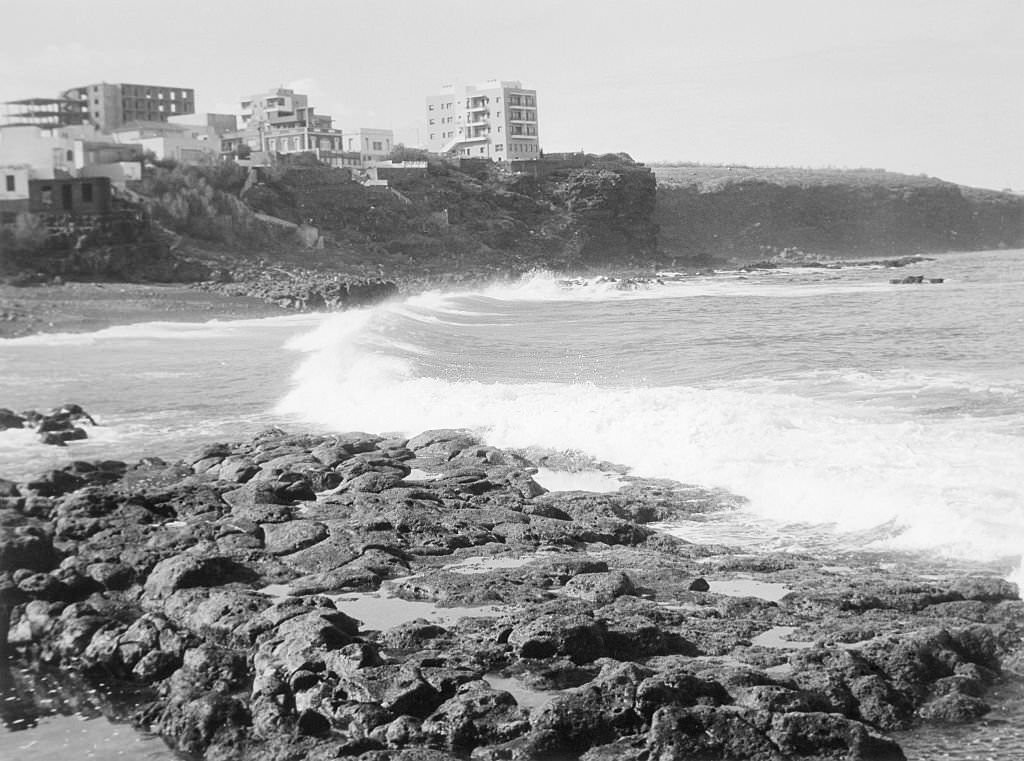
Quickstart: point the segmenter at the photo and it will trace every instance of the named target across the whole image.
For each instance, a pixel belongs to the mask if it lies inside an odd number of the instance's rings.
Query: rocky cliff
[[[486,162],[466,162],[460,165],[431,162],[425,172],[392,173],[389,188],[366,187],[347,179],[346,171],[299,165],[273,171],[246,193],[245,202],[254,209],[299,224],[313,225],[325,235],[325,247],[354,246],[369,253],[385,270],[428,275],[439,271],[489,269],[514,271],[536,266],[570,266],[574,264],[619,262],[625,251],[640,258],[653,256],[656,250],[656,228],[652,221],[657,186],[652,171],[623,155],[585,157],[574,166],[549,160],[536,174],[509,174]]]
[[[653,218],[660,227],[660,247],[667,256],[686,258],[733,258],[746,261],[763,257],[765,249],[797,248],[827,255],[882,255],[1024,246],[1024,198],[1012,194],[968,188],[932,178],[903,175],[876,170],[837,171],[827,170],[765,169],[722,166],[655,166],[658,183],[657,207]]]

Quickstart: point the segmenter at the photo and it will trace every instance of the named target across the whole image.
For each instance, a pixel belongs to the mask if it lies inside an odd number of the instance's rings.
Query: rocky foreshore
[[[34,431],[42,443],[57,446],[66,446],[68,442],[88,438],[88,434],[82,426],[87,423],[91,426],[96,426],[96,421],[78,404],[67,404],[44,413],[34,410],[30,410],[18,413],[6,408],[0,408],[0,431],[27,428]]]
[[[119,694],[126,685],[138,696],[133,718],[182,752],[207,759],[538,759],[681,761],[688,759],[834,759],[876,761],[905,757],[888,733],[917,726],[973,721],[986,714],[991,687],[1021,676],[1024,607],[1015,586],[985,571],[922,558],[753,552],[677,539],[652,527],[660,522],[698,520],[738,504],[735,496],[694,486],[624,477],[617,493],[548,492],[536,481],[536,463],[556,468],[560,460],[488,447],[464,431],[429,431],[407,440],[368,434],[293,435],[273,428],[244,443],[205,445],[181,462],[77,462],[24,483],[0,482],[0,609],[10,622],[5,650],[22,675],[53,668]],[[15,680],[11,701],[32,701],[30,682]]]

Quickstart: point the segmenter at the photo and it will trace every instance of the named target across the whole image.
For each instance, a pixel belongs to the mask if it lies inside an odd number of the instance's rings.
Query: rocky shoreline
[[[992,688],[1024,675],[1024,606],[1015,587],[987,569],[928,558],[753,552],[725,546],[692,543],[655,529],[659,522],[697,520],[735,507],[739,497],[699,487],[623,476],[617,492],[547,491],[536,481],[537,467],[579,468],[570,457],[491,448],[464,431],[429,431],[407,440],[369,434],[306,435],[271,429],[243,443],[205,445],[180,462],[77,462],[24,483],[0,482],[0,609],[10,619],[4,651],[24,673],[56,668],[114,695],[129,687],[137,697],[132,718],[184,753],[209,759],[548,759],[679,761],[686,759],[902,759],[903,751],[887,734],[907,728],[977,720],[986,714]],[[32,701],[31,679],[8,688],[11,701]]]

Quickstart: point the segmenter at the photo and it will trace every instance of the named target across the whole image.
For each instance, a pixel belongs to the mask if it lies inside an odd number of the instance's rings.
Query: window
[[[5,183],[6,191],[11,192],[15,190],[15,175],[6,175]]]
[[[81,191],[82,201],[85,203],[93,203],[93,187],[91,183],[84,183],[81,187]]]
[[[434,111],[434,106],[433,104],[429,104],[428,106],[428,110],[430,111]]]
[[[53,202],[52,197],[52,186],[44,186],[40,188],[40,197],[41,203],[45,206],[51,206]]]
[[[435,126],[435,120],[433,119],[429,119],[429,125],[433,126],[434,124]]]
[[[504,144],[497,144],[495,148],[496,152],[502,152],[504,149]]]
[[[66,153],[66,161],[73,161],[74,156],[73,151],[74,150],[67,150]]]
[[[379,151],[383,150],[383,145],[381,141],[373,141],[372,144],[372,149],[375,151]]]
[[[434,133],[430,133],[430,140],[434,140],[435,139],[435,135]]]

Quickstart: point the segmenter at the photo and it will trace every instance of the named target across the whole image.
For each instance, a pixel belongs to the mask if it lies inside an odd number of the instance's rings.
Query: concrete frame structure
[[[523,88],[521,82],[490,80],[484,84],[459,87],[448,85],[442,88],[440,94],[426,97],[428,150],[434,153],[455,155],[464,158],[485,158],[502,162],[539,158],[541,153],[538,124],[536,90]]]
[[[77,102],[64,98],[27,98],[3,103],[0,115],[0,124],[7,126],[33,126],[53,128],[82,123],[81,111]]]
[[[73,110],[77,118],[84,123],[91,123],[104,132],[109,132],[128,122],[137,121],[165,121],[171,116],[195,113],[195,95],[193,89],[187,88],[125,83],[98,83],[68,89],[61,96],[75,104]]]

